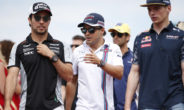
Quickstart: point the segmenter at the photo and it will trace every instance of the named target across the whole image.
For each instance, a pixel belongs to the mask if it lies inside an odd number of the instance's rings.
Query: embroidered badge
[[[151,42],[152,40],[150,36],[146,36],[142,38],[141,43],[147,42]]]
[[[152,44],[150,43],[145,43],[147,44],[143,44],[142,43],[141,48],[150,47],[151,47]]]
[[[167,35],[166,38],[169,39],[177,40],[179,37],[179,36]]]

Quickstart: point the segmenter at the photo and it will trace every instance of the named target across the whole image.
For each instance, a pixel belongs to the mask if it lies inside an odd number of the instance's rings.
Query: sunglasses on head
[[[38,22],[42,19],[44,22],[48,22],[50,20],[50,16],[47,15],[42,17],[43,16],[38,15],[34,15],[34,19]]]
[[[76,44],[76,45],[73,44],[69,46],[72,48],[75,47],[75,48],[79,46],[79,45]]]
[[[111,35],[113,38],[117,35],[120,39],[122,36],[128,36],[128,34],[126,33],[112,32]]]
[[[98,27],[92,27],[88,28],[88,29],[83,27],[82,29],[81,27],[81,32],[84,34],[86,34],[87,30],[90,34],[92,34],[97,30],[102,28],[100,27],[96,28]]]

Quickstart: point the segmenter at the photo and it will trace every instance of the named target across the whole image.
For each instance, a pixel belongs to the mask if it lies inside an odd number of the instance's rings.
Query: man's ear
[[[104,37],[106,34],[105,29],[104,28],[101,29],[102,31]]]
[[[168,8],[169,12],[171,12],[171,5],[169,5]]]

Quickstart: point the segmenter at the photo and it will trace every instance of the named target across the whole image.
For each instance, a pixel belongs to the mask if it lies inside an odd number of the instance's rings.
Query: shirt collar
[[[170,23],[167,27],[162,30],[163,31],[164,30],[168,31],[172,30],[172,29],[174,26],[172,22],[170,20]],[[152,23],[150,30],[149,31],[150,33],[155,32],[153,28],[153,24]]]
[[[128,56],[130,53],[131,51],[128,47],[128,51],[122,56],[124,57]]]
[[[47,38],[44,42],[52,42],[53,41],[53,37],[48,33],[48,37]],[[30,33],[26,39],[28,42],[36,42],[32,40],[31,34]]]

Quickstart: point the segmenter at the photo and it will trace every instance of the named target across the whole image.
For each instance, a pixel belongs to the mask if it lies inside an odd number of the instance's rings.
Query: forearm
[[[12,76],[13,75],[8,75],[7,80],[6,78],[5,92],[5,106],[10,106],[11,101],[14,93],[15,91],[16,86],[17,78]]]
[[[60,76],[61,77],[65,80],[68,81],[72,79],[73,75],[72,64],[67,63],[67,64],[64,63],[60,60],[56,61],[58,62],[53,62],[53,64],[57,71]]]
[[[102,69],[110,75],[114,77],[114,78],[121,79],[123,75],[123,66],[117,66],[111,65],[106,63],[102,68],[101,66]]]
[[[67,83],[66,90],[66,110],[71,110],[72,104],[75,96],[77,85],[77,79],[75,76],[72,81],[68,81]]]
[[[4,91],[6,78],[3,65],[1,63],[0,65],[0,92],[3,96],[4,95]]]
[[[132,71],[132,67],[129,75],[128,78],[126,93],[126,97],[124,98],[126,98],[125,103],[125,110],[130,110],[131,106],[131,103],[134,95],[136,91],[137,85],[138,87],[139,79],[139,72],[137,71]]]
[[[9,107],[10,106],[11,100],[15,91],[16,86],[17,82],[18,75],[19,71],[19,68],[15,67],[11,67],[8,72],[8,75],[6,79],[5,90],[5,108],[6,106]]]
[[[59,58],[56,62],[52,62],[52,63],[60,76],[65,80],[67,81],[72,79],[72,73],[73,75],[72,70],[72,65],[70,64],[63,63]],[[47,57],[51,60],[55,54],[52,50],[51,50],[44,44],[39,44],[37,47],[37,51],[39,54]]]

